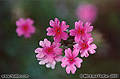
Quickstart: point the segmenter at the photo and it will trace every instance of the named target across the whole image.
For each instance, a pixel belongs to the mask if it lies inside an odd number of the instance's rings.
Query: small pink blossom
[[[85,22],[89,22],[93,23],[96,19],[97,13],[97,7],[95,5],[86,3],[82,3],[84,4],[80,4],[77,9],[76,13],[79,19],[83,20]]]
[[[66,68],[66,72],[69,74],[71,70],[72,74],[75,74],[76,69],[75,64],[79,69],[81,66],[81,64],[83,60],[78,57],[77,56],[79,52],[79,50],[75,49],[74,48],[73,53],[70,48],[69,48],[65,50],[65,56],[67,56],[61,59],[62,63],[61,66],[63,67],[68,66]]]
[[[54,42],[53,42],[51,46],[51,42],[46,39],[43,40],[45,41],[41,41],[40,40],[39,45],[43,47],[44,48],[40,48],[40,47],[35,50],[35,53],[38,53],[36,56],[38,60],[40,60],[39,64],[42,65],[46,64],[46,67],[49,68],[51,67],[53,70],[55,67],[56,62],[61,61],[62,55],[61,57],[62,51],[62,49],[58,47],[62,46],[61,45],[60,43]]]
[[[75,22],[75,29],[70,30],[70,34],[71,36],[75,36],[74,40],[75,38],[75,42],[77,42],[81,40],[84,40],[86,38],[91,38],[91,33],[87,33],[90,32],[93,30],[93,26],[90,26],[91,23],[87,22],[84,24],[84,28],[83,26],[83,22],[79,20],[79,22]]]
[[[25,38],[27,38],[31,37],[32,36],[30,35],[35,33],[35,27],[33,25],[34,21],[32,19],[28,18],[25,20],[22,18],[20,18],[17,22],[16,20],[16,25],[17,27],[16,31],[19,37],[20,36],[24,35]]]
[[[89,56],[88,52],[88,50],[90,54],[93,54],[97,52],[93,49],[96,49],[98,47],[94,44],[90,44],[93,42],[93,38],[88,38],[90,39],[85,39],[84,41],[82,40],[78,42],[76,42],[78,43],[73,46],[75,50],[76,49],[79,49],[81,54],[81,57],[85,57],[83,56],[88,57]]]
[[[65,21],[62,21],[60,25],[60,21],[59,21],[56,17],[54,21],[52,20],[50,20],[50,26],[54,27],[52,28],[48,27],[46,30],[48,31],[47,35],[50,36],[54,36],[54,41],[56,42],[60,42],[62,40],[60,39],[67,40],[68,36],[69,37],[67,33],[63,31],[67,31],[65,30],[70,27],[69,26],[68,24],[67,26]]]

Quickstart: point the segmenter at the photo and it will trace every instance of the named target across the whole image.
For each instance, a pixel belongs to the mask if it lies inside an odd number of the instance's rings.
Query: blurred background
[[[0,0],[0,75],[3,74],[29,74],[29,79],[80,79],[79,75],[82,74],[99,74],[97,73],[105,74],[120,74],[120,0]],[[49,37],[45,34],[47,33],[46,28],[50,26],[49,23],[50,20],[54,20],[54,18],[58,18],[61,21],[66,21],[66,23],[71,26],[70,27],[69,29],[73,29],[75,21],[82,20],[85,22],[87,21],[87,17],[88,16],[88,18],[93,18],[91,22],[94,27],[93,31],[91,32],[94,39],[94,42],[97,46],[98,47],[95,54],[91,55],[87,58],[82,58],[84,62],[82,64],[81,68],[77,69],[76,73],[74,74],[67,74],[64,67],[63,69],[61,66],[61,62],[56,64],[56,66],[54,70],[46,68],[46,66],[44,65],[39,65],[39,61],[37,60],[36,55],[34,51],[39,45],[39,41],[44,39],[45,38],[49,39],[49,40],[53,41],[52,37]],[[19,37],[16,32],[16,27],[17,29],[15,22],[21,17],[25,19],[27,18],[31,18],[35,21],[34,25],[36,29],[36,33],[31,36],[33,37],[29,38],[24,38],[24,36]],[[81,11],[79,11],[80,5],[83,5],[86,4],[94,5],[95,11],[93,10],[89,7],[91,9],[83,9],[81,14]],[[89,15],[82,15],[86,17],[85,19],[81,17],[80,16],[80,15],[84,14],[83,10],[86,10]],[[93,13],[90,12],[95,12]]]

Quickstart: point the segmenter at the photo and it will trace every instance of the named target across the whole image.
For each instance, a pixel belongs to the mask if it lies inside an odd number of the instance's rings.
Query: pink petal
[[[76,67],[74,65],[70,65],[70,69],[73,75],[74,73],[75,75]],[[66,67],[66,69],[67,69],[67,68]]]
[[[81,35],[77,34],[74,39],[75,39],[75,42],[79,42],[81,39]]]
[[[39,53],[43,51],[43,48],[37,48],[36,50],[35,48],[35,53]]]
[[[75,22],[75,29],[80,29],[81,28],[82,30],[83,26],[83,22],[81,21],[77,22]]]
[[[64,57],[60,56],[56,56],[55,59],[57,62],[62,61],[60,60]]]
[[[53,54],[57,55],[61,55],[62,53],[62,48],[54,48],[53,50]],[[56,51],[57,49],[57,53]]]
[[[70,36],[74,36],[78,34],[76,29],[72,29],[68,32],[70,32]]]
[[[32,19],[28,18],[27,17],[26,21],[28,25],[33,25],[34,21]]]
[[[67,74],[69,74],[71,69],[70,66],[67,66],[66,69]]]
[[[25,20],[22,18],[20,18],[17,22],[16,20],[16,25],[17,27],[21,27],[23,24],[24,22],[25,24]]]
[[[75,59],[75,64],[79,69],[81,66],[81,64],[79,64],[83,62],[83,60],[78,57],[76,58]]]
[[[63,32],[61,33],[61,37],[63,40],[67,40],[68,36],[69,37],[67,33]]]
[[[45,29],[48,31],[47,35],[50,36],[54,36],[56,34],[54,28],[47,27],[49,28]]]
[[[91,36],[91,33],[86,33],[85,36],[87,38],[91,38],[92,34]]]
[[[98,47],[94,44],[91,44],[89,47],[89,51],[92,55],[93,54],[97,52],[93,49],[95,49]]]
[[[67,28],[69,28],[69,26],[68,24],[67,26],[65,21],[62,21],[61,24],[61,31],[66,31]]]
[[[54,20],[57,25],[60,25],[60,22],[56,17],[55,20]]]
[[[72,57],[72,52],[70,48],[66,49],[65,50],[65,56],[70,57]]]
[[[48,68],[52,67],[50,68],[54,69],[55,67],[56,62],[54,60],[52,63],[47,63],[46,66]]]
[[[88,51],[86,50],[80,50],[81,56],[81,57],[85,57],[84,56],[86,57],[88,55]]]
[[[68,65],[68,59],[69,58],[65,57],[61,59],[62,64],[61,65],[62,67],[66,67],[64,66]]]
[[[74,49],[72,55],[73,53],[73,57],[75,57],[79,54],[79,50],[78,49]]]
[[[56,42],[60,42],[61,40],[61,36],[58,34],[57,33],[54,37],[54,41]]]
[[[40,46],[45,47],[50,47],[51,43],[52,42],[48,41],[45,37],[44,41],[40,41],[39,44]]]
[[[87,28],[92,24],[90,22],[86,22],[84,25],[85,28]]]
[[[16,31],[18,35],[18,36],[22,36],[24,34],[21,28],[17,28]]]
[[[92,37],[90,39],[89,37],[88,44],[89,44],[93,42],[94,41]]]
[[[50,26],[54,27],[55,26],[55,22],[52,20],[51,19],[49,23],[50,25]]]
[[[43,52],[41,52],[37,54],[36,57],[39,58],[43,58],[45,55],[44,56]]]
[[[87,32],[91,32],[93,30],[93,26],[91,26],[87,28]]]
[[[81,47],[80,48],[79,44],[76,44],[72,46],[75,48],[80,49]]]
[[[55,42],[53,42],[51,46],[52,47],[54,48],[55,47],[59,48],[61,45],[61,43]]]

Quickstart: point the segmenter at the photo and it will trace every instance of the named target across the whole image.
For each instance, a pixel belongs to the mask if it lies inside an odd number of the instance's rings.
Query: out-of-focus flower
[[[62,54],[62,50],[63,49],[59,48],[61,44],[56,42],[53,42],[51,46],[51,42],[46,39],[43,40],[45,41],[41,41],[40,40],[39,45],[43,47],[44,48],[40,48],[40,47],[35,50],[35,53],[38,53],[36,56],[38,60],[40,60],[39,64],[42,65],[46,64],[46,67],[50,68],[50,66],[53,70],[55,67],[56,62],[60,61],[62,57],[61,54]]]
[[[17,28],[16,31],[19,37],[20,36],[24,35],[25,38],[27,38],[31,37],[31,34],[35,33],[35,27],[33,25],[34,21],[32,19],[28,18],[25,20],[22,18],[20,18],[17,22],[16,20],[16,24]]]
[[[89,50],[90,54],[93,54],[97,52],[93,49],[96,49],[98,47],[94,44],[90,44],[93,42],[93,38],[89,38],[89,39],[82,40],[78,42],[76,42],[78,43],[73,46],[75,49],[79,49],[81,54],[81,57],[85,57],[83,56],[88,57],[89,56],[88,52]]]
[[[62,63],[61,66],[63,67],[68,66],[66,68],[66,72],[69,74],[71,70],[72,74],[75,74],[76,69],[75,64],[79,69],[81,67],[81,63],[84,61],[78,57],[77,56],[79,52],[79,50],[78,49],[74,49],[73,52],[72,52],[70,48],[69,48],[65,50],[65,56],[67,56],[61,59]]]
[[[80,4],[77,9],[76,13],[78,18],[79,19],[83,20],[85,22],[89,22],[93,23],[96,19],[97,15],[97,7],[95,5],[86,3],[82,3],[84,4]]]
[[[75,22],[75,29],[70,30],[70,34],[71,36],[75,36],[75,42],[77,42],[81,40],[83,40],[87,38],[91,38],[91,33],[87,33],[90,32],[93,30],[93,26],[90,26],[91,23],[87,22],[84,24],[84,28],[83,26],[83,22],[79,20],[79,22]]]
[[[60,42],[62,40],[60,39],[67,40],[68,36],[69,37],[66,32],[63,32],[67,30],[65,29],[69,28],[69,26],[68,24],[67,26],[65,21],[62,21],[60,25],[60,21],[59,21],[56,17],[54,21],[52,20],[50,20],[50,26],[54,27],[52,28],[48,27],[46,30],[48,31],[47,35],[50,36],[54,36],[54,41],[56,42]]]

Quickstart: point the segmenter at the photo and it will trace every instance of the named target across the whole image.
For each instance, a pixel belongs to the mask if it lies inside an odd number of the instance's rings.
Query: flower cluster
[[[39,44],[42,47],[37,48],[35,51],[35,53],[39,53],[36,56],[38,60],[40,60],[39,64],[41,65],[45,65],[46,63],[46,67],[54,69],[55,68],[55,64],[60,61],[62,62],[61,65],[62,67],[66,67],[66,72],[69,74],[71,70],[72,75],[73,74],[75,74],[76,68],[76,67],[79,68],[81,67],[81,63],[84,61],[79,57],[88,57],[90,52],[90,54],[94,54],[96,51],[94,50],[98,47],[96,45],[92,43],[93,41],[93,40],[92,36],[90,32],[93,30],[93,26],[90,26],[91,23],[87,22],[83,25],[83,22],[81,21],[75,22],[75,29],[68,30],[69,26],[68,24],[67,26],[65,21],[60,22],[56,17],[55,20],[50,20],[50,26],[52,27],[49,27],[45,30],[47,30],[47,35],[50,36],[54,36],[54,42],[52,43],[45,38],[44,41],[40,41]],[[80,52],[80,56],[78,56],[79,54]]]

